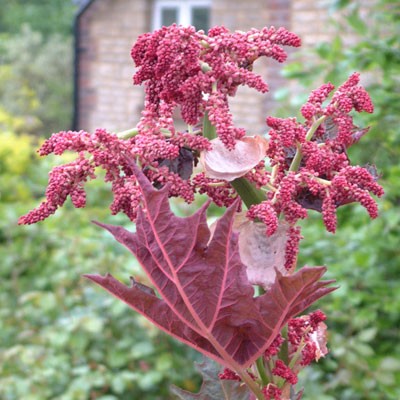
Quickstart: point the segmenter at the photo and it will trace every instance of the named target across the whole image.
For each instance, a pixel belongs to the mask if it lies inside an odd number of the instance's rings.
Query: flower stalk
[[[265,367],[264,359],[263,357],[259,357],[256,362],[256,367],[262,383],[264,385],[262,386],[267,386],[270,381],[267,375],[267,373]]]
[[[125,140],[135,136],[139,134],[139,129],[136,127],[134,128],[123,131],[117,133],[117,137],[122,140]]]
[[[230,182],[248,209],[253,205],[259,204],[265,200],[265,193],[261,189],[257,189],[254,185],[245,178],[241,177],[242,178],[237,178],[231,182]]]
[[[203,136],[208,139],[211,140],[217,138],[216,128],[215,127],[211,122],[208,115],[208,112],[206,112],[203,119]]]
[[[303,157],[302,151],[302,147],[301,143],[297,142],[296,145],[296,152],[292,162],[289,168],[289,171],[297,171],[299,168],[301,161]],[[315,120],[315,118],[313,123],[309,129],[305,137],[305,141],[310,141],[313,137],[314,134],[320,125],[324,122],[327,117],[325,115]]]

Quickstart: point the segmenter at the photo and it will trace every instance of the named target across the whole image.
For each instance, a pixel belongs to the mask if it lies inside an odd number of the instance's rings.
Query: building
[[[99,126],[114,132],[133,128],[139,120],[144,98],[142,87],[133,86],[132,81],[134,66],[130,56],[130,50],[137,37],[141,34],[171,23],[192,24],[199,29],[221,24],[232,30],[245,30],[273,25],[277,27],[283,26],[299,35],[306,50],[318,43],[330,39],[326,23],[329,17],[326,1],[316,0],[128,0],[92,0],[85,3],[77,14],[75,29],[76,36],[75,97],[74,129],[81,129],[92,131]],[[260,133],[265,130],[265,117],[271,113],[272,95],[263,95],[243,86],[231,103],[231,108],[235,122],[253,133]],[[275,60],[258,60],[255,68],[267,80],[271,92],[286,84],[279,72],[281,67]]]

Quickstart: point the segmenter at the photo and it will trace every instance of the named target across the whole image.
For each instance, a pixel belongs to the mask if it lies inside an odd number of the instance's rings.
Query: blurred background
[[[338,234],[334,236],[325,232],[319,215],[314,215],[305,225],[299,265],[329,265],[328,278],[336,278],[341,288],[316,304],[328,315],[330,355],[303,373],[299,387],[305,386],[305,400],[398,400],[400,396],[400,164],[400,92],[399,3],[395,1],[264,1],[230,2],[230,15],[220,0],[197,2],[186,1],[102,0],[91,1],[47,0],[0,0],[0,365],[0,400],[130,400],[135,399],[152,400],[173,399],[168,390],[171,382],[188,390],[197,390],[200,380],[193,367],[193,361],[200,358],[198,354],[159,332],[137,314],[82,278],[83,273],[109,271],[125,282],[130,275],[141,275],[136,261],[108,235],[88,222],[94,220],[130,225],[124,216],[109,217],[110,188],[98,181],[89,184],[88,207],[77,211],[69,204],[51,218],[35,226],[17,226],[17,218],[41,202],[51,167],[68,159],[51,158],[39,159],[35,152],[40,143],[53,132],[75,128],[93,129],[93,123],[111,129],[127,129],[137,122],[142,93],[131,87],[132,66],[129,54],[138,26],[145,31],[164,23],[189,21],[202,27],[222,23],[232,29],[261,28],[253,13],[264,16],[267,24],[280,25],[284,22],[289,30],[304,29],[304,48],[291,53],[283,69],[261,63],[259,67],[270,83],[271,90],[266,101],[258,100],[257,112],[252,121],[247,110],[238,122],[266,131],[262,121],[271,113],[284,117],[298,115],[298,109],[310,92],[325,80],[340,85],[353,71],[360,71],[376,106],[375,114],[356,117],[359,126],[370,126],[371,130],[349,154],[354,164],[376,164],[387,195],[380,200],[381,218],[371,222],[360,205],[340,209]],[[120,26],[131,38],[129,43],[119,48],[126,60],[113,53],[112,43],[123,35],[113,26]],[[101,101],[105,96],[126,112],[113,119],[104,120],[98,116],[117,112]],[[234,107],[255,110],[255,100],[244,91]],[[137,12],[127,13],[127,20],[118,19],[114,12],[133,5]],[[195,208],[174,202],[174,210],[183,215]],[[87,41],[96,37],[108,38],[109,48],[104,43]],[[126,88],[111,79],[116,75],[127,84]],[[215,216],[223,211],[213,209]]]

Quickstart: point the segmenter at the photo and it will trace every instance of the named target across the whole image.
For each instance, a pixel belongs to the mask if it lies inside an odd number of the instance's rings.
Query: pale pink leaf
[[[241,139],[236,141],[235,148],[231,150],[227,149],[219,138],[211,140],[212,150],[201,152],[200,160],[207,176],[210,178],[220,179],[228,181],[231,181],[244,175],[257,165],[259,162],[265,158],[268,145],[268,141],[264,138],[260,136],[246,136]]]
[[[328,353],[327,344],[327,327],[325,323],[324,322],[320,322],[317,327],[316,330],[309,335],[310,339],[316,346],[316,361],[317,361],[322,357],[323,357]]]
[[[268,289],[275,281],[277,271],[284,275],[289,274],[285,267],[285,253],[288,237],[289,225],[283,221],[280,222],[277,231],[271,236],[266,235],[265,230],[265,224],[252,221],[246,218],[244,213],[237,213],[235,217],[234,230],[239,233],[239,251],[241,260],[246,266],[247,276],[251,284],[262,286],[264,289]]]

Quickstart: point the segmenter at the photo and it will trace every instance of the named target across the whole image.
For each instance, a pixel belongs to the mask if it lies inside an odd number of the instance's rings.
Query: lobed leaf
[[[239,257],[238,236],[233,230],[233,220],[238,204],[234,203],[218,221],[212,238],[206,220],[207,204],[190,217],[182,218],[176,216],[171,212],[168,201],[167,187],[157,191],[133,162],[132,167],[143,195],[143,207],[138,210],[136,234],[118,226],[98,224],[109,231],[136,256],[158,293],[152,289],[138,283],[133,278],[130,288],[112,276],[86,275],[93,281],[146,317],[161,329],[221,364],[235,370],[249,366],[265,351],[289,319],[302,311],[319,298],[335,289],[326,286],[333,281],[319,281],[325,271],[324,267],[305,267],[290,276],[283,276],[278,271],[275,281],[266,293],[254,298],[254,290],[246,275],[246,267]]]

